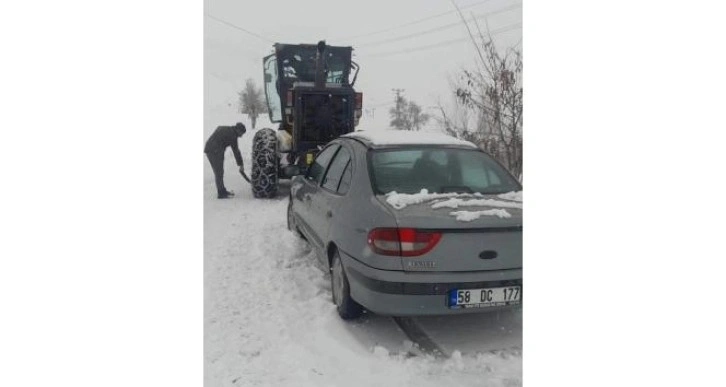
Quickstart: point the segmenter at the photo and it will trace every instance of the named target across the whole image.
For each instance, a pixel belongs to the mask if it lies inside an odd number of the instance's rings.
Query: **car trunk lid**
[[[420,230],[441,232],[441,238],[433,249],[422,255],[413,257],[402,257],[403,268],[407,271],[441,271],[445,272],[468,271],[481,271],[518,269],[522,267],[522,202],[505,200],[493,195],[451,195],[411,204],[403,204],[393,199],[390,194],[386,196],[380,195],[378,199],[392,210],[399,228],[414,228]]]

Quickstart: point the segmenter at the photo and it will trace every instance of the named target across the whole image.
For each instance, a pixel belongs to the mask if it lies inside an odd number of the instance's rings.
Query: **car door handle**
[[[326,216],[329,218],[331,218],[333,215],[332,210],[331,212],[330,210],[326,212]]]

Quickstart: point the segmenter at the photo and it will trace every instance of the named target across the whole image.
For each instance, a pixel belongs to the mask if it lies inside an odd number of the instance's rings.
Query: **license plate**
[[[521,286],[510,286],[506,287],[489,288],[473,289],[453,289],[449,291],[448,302],[450,308],[479,308],[501,306],[518,305],[521,301]]]

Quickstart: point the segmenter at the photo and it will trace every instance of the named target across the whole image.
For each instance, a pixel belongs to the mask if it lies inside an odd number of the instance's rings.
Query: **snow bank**
[[[497,216],[501,218],[510,218],[511,214],[503,209],[490,209],[492,210],[474,211],[456,211],[449,213],[453,216],[455,216],[457,221],[462,221],[467,222],[475,220],[483,216]]]

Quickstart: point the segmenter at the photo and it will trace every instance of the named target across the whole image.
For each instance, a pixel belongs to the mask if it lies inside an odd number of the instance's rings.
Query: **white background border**
[[[2,180],[0,266],[0,386],[199,386],[203,383],[202,170],[203,165],[202,104],[203,7],[200,1],[138,1],[109,2],[70,1],[3,2],[0,8],[0,134]]]
[[[200,2],[128,1],[118,4],[72,1],[5,2],[0,8],[0,166],[2,173],[0,268],[0,385],[129,386],[202,385],[202,6]],[[723,12],[710,2],[616,1],[598,2],[559,1],[525,1],[524,12],[525,91],[526,281],[524,381],[528,385],[568,386],[723,385],[724,322],[722,301],[724,269],[723,138]]]

